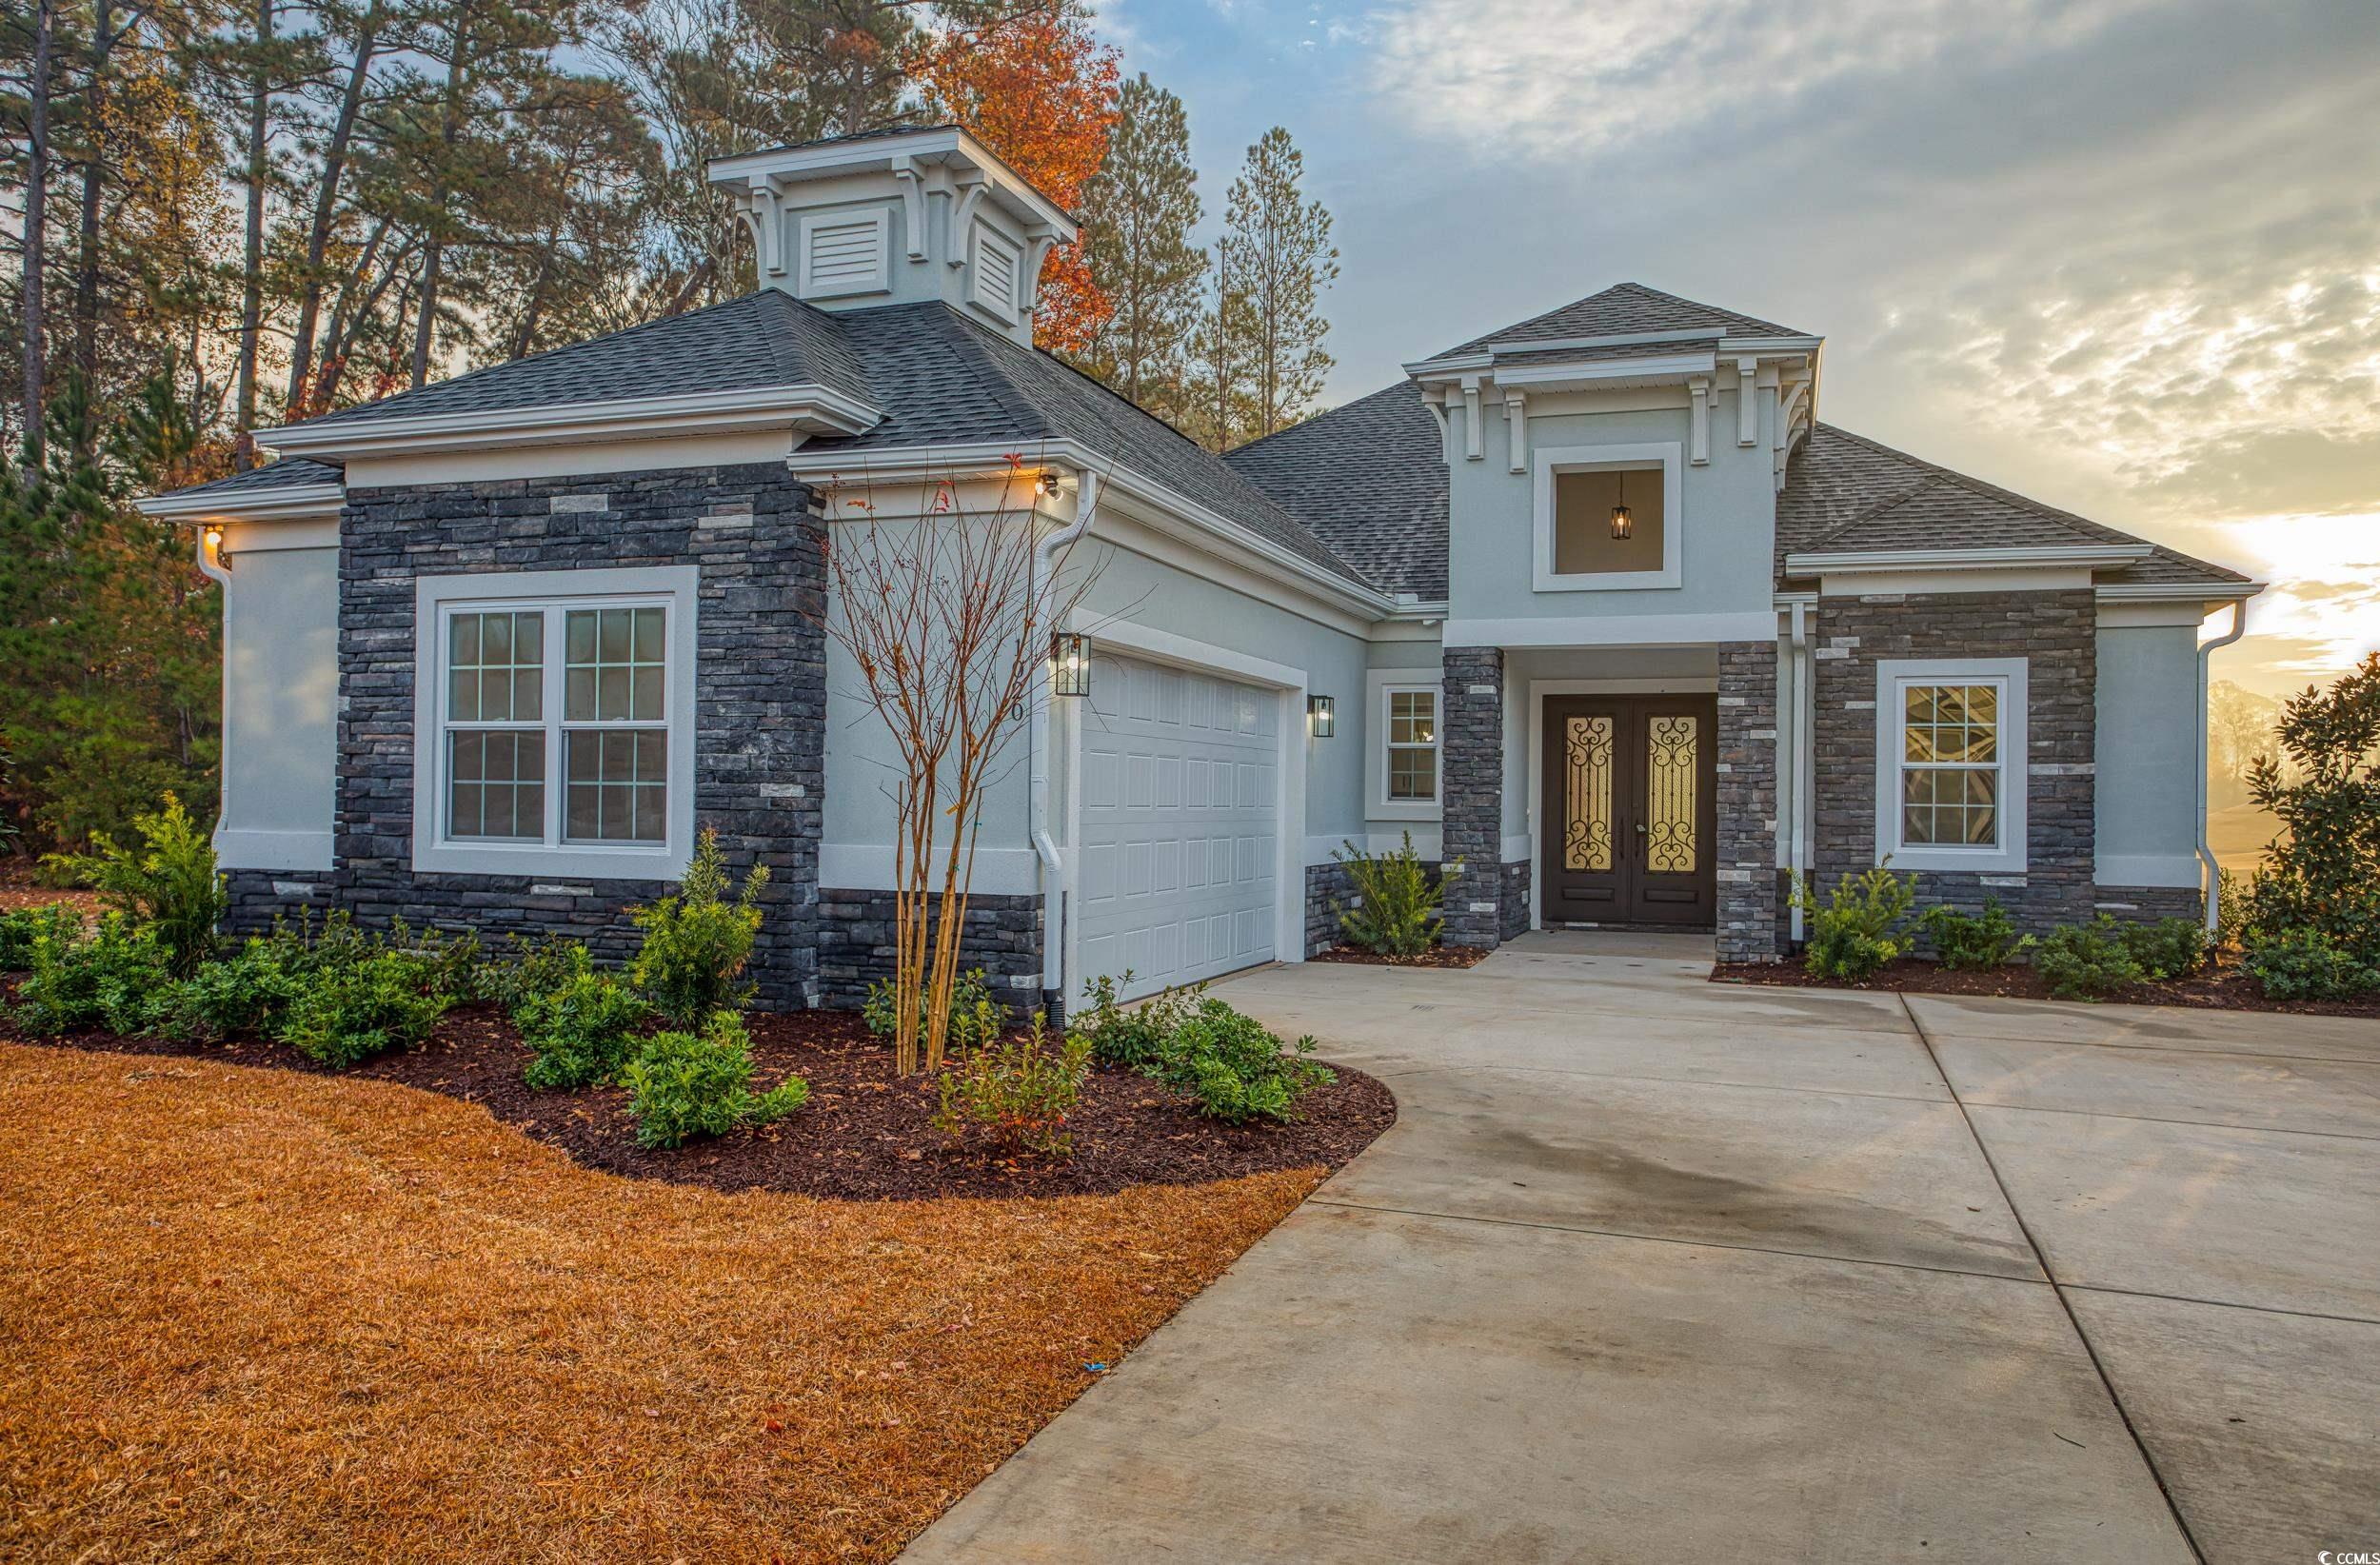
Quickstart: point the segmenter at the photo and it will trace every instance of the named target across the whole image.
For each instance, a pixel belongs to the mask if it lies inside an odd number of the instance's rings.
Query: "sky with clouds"
[[[1827,336],[1823,419],[2269,580],[2243,644],[2218,654],[2217,674],[2275,694],[2301,687],[2380,644],[2380,12],[2371,0],[1103,0],[1100,31],[1186,103],[1211,228],[1247,142],[1279,122],[1306,153],[1310,188],[1333,211],[1343,270],[1330,300],[1335,401],[1394,380],[1398,365],[1624,279],[1718,304]]]

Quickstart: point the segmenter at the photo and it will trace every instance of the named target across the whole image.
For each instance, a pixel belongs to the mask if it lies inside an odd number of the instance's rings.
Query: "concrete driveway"
[[[1400,1122],[912,1546],[914,1561],[1352,1561],[1973,1560],[2315,1561],[2318,1550],[2380,1552],[2380,1022],[1712,986],[1707,940],[1533,935],[1467,973],[1313,965],[1259,971],[1220,987],[1234,1003],[1391,1082]]]

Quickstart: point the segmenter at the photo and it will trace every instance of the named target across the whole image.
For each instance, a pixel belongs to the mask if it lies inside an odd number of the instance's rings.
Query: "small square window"
[[[1899,868],[2021,870],[2025,864],[2024,661],[1982,658],[1970,663],[1879,663],[1877,854]]]
[[[1427,804],[1438,799],[1438,754],[1437,733],[1438,690],[1434,687],[1388,689],[1383,713],[1381,786],[1385,802],[1399,804]]]

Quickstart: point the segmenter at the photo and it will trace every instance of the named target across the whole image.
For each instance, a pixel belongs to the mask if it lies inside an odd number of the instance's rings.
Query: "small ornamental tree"
[[[1012,744],[1034,704],[1048,699],[1043,672],[1052,638],[1096,574],[1066,569],[1071,544],[1043,545],[1061,525],[1037,508],[1042,469],[1013,453],[993,469],[877,486],[863,479],[828,487],[826,632],[850,655],[866,698],[887,727],[895,752],[888,790],[895,805],[893,1016],[896,1069],[902,1074],[941,1067],[946,1043],[975,850],[986,791],[1019,758]]]
[[[2288,702],[2276,731],[2281,756],[2261,755],[2251,764],[2248,784],[2252,801],[2278,818],[2284,830],[2268,848],[2250,893],[2250,917],[2254,932],[2273,937],[2317,931],[2368,966],[2380,966],[2380,653],[2371,653],[2326,690],[2310,689]]]

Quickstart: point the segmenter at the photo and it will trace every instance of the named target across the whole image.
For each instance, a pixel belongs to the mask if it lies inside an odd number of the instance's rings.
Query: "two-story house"
[[[948,127],[857,136],[722,159],[709,175],[748,219],[763,287],[749,296],[265,433],[272,466],[147,502],[150,514],[204,525],[201,561],[226,586],[225,765],[219,847],[244,924],[302,905],[621,941],[622,912],[678,873],[702,824],[776,879],[758,972],[773,1003],[851,1003],[888,948],[894,861],[888,733],[829,637],[823,545],[847,514],[825,497],[864,489],[874,517],[934,519],[937,483],[1003,485],[1021,455],[1038,477],[1023,504],[1098,570],[1060,650],[1088,653],[1087,695],[1039,695],[986,803],[967,951],[1024,999],[1131,969],[1135,992],[1307,954],[1333,940],[1340,844],[1415,842],[1445,865],[1448,940],[1490,946],[1535,926],[1639,924],[1713,929],[1723,959],[1770,960],[1790,947],[1789,871],[1824,881],[1889,860],[1937,900],[2000,899],[2028,925],[2204,909],[2204,624],[2258,590],[2243,578],[1819,423],[1823,338],[1626,283],[1411,364],[1398,384],[1221,458],[1031,346],[1034,278],[1073,222],[962,129]]]

